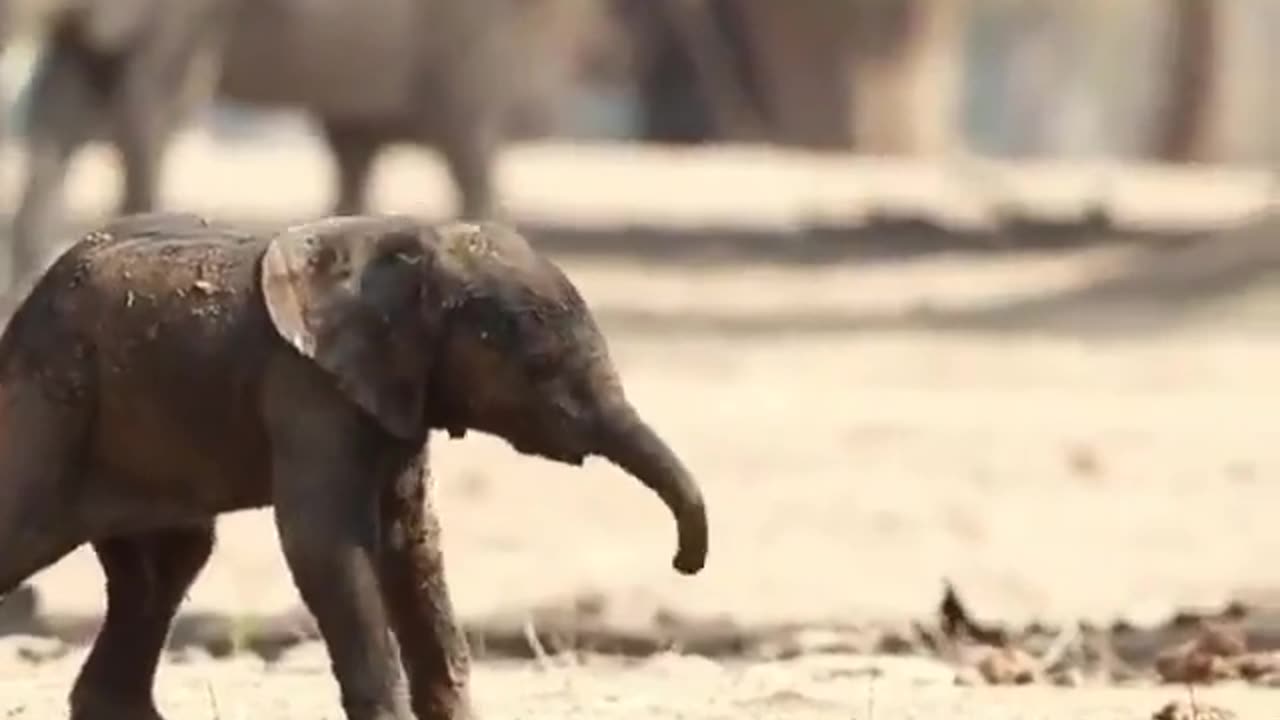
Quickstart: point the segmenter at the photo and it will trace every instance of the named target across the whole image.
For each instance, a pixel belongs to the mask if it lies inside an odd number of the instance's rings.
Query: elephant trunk
[[[693,575],[703,568],[708,548],[708,530],[705,506],[699,487],[677,456],[629,405],[624,405],[606,421],[601,454],[653,490],[669,508],[677,522],[678,546],[672,567],[683,574]]]

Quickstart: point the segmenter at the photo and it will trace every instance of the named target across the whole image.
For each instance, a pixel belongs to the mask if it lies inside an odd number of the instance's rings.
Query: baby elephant
[[[117,218],[74,244],[43,275],[0,336],[0,594],[85,542],[90,542],[107,576],[106,620],[70,694],[71,718],[159,718],[152,699],[155,669],[176,607],[210,555],[218,513],[272,505],[286,565],[327,646],[347,719],[470,718],[468,650],[451,611],[430,495],[426,442],[432,428],[460,437],[470,428],[504,438],[518,451],[576,465],[592,454],[607,458],[654,490],[674,514],[679,533],[674,568],[689,575],[702,569],[707,549],[707,522],[701,493],[682,463],[628,403],[598,327],[571,282],[512,229],[496,223],[431,226],[403,217],[334,217],[290,228],[272,237],[258,237],[184,213],[148,213]]]

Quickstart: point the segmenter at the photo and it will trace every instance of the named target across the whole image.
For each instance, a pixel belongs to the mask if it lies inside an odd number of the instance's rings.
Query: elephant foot
[[[83,692],[76,694],[71,703],[70,720],[164,720],[163,716],[158,712],[150,699],[142,700],[111,697],[103,693]]]
[[[465,693],[451,692],[438,694],[422,703],[415,703],[415,714],[419,720],[479,720],[478,714],[474,711],[469,698]]]

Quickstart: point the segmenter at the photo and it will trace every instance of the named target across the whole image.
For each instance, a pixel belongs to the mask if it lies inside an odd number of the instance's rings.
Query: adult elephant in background
[[[611,7],[630,32],[640,102],[642,134],[650,140],[690,143],[725,141],[766,142],[818,150],[900,155],[938,152],[947,148],[959,85],[959,49],[965,25],[965,4],[947,0],[682,0],[612,0]]]
[[[338,167],[334,213],[353,214],[365,208],[369,175],[378,151],[392,142],[419,142],[438,149],[458,192],[461,217],[490,217],[495,211],[493,164],[503,136],[511,98],[530,65],[543,75],[568,66],[552,57],[527,58],[548,30],[566,27],[557,6],[577,4],[566,0],[106,0],[68,0],[50,17],[47,45],[33,77],[27,116],[29,169],[13,228],[13,275],[26,276],[42,265],[40,242],[49,236],[57,217],[69,162],[76,150],[90,140],[105,139],[117,147],[124,177],[120,213],[153,210],[166,140],[193,112],[216,97],[264,108],[301,110],[315,119]]]

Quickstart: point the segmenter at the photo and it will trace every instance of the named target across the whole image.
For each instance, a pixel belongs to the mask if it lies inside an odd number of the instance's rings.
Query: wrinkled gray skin
[[[21,277],[39,265],[39,242],[53,231],[68,164],[78,147],[92,139],[107,139],[118,148],[125,180],[119,212],[132,213],[155,209],[161,159],[169,136],[213,96],[258,107],[303,110],[315,118],[337,164],[336,215],[363,211],[369,172],[378,150],[393,142],[418,142],[439,150],[458,191],[462,218],[491,218],[495,202],[491,167],[501,140],[505,103],[504,83],[519,77],[519,54],[523,0],[77,0],[64,0],[67,6],[53,16],[32,83],[26,124],[31,162],[13,228],[14,276]]]
[[[459,436],[472,429],[505,438],[517,451],[575,465],[591,454],[605,457],[654,490],[673,512],[680,539],[674,567],[689,575],[704,566],[708,524],[700,491],[681,462],[627,401],[603,339],[581,298],[563,274],[508,227],[494,223],[429,226],[403,217],[344,217],[306,223],[260,239],[188,214],[152,213],[119,218],[74,244],[43,275],[0,337],[0,594],[85,542],[91,543],[107,576],[107,619],[70,693],[71,718],[158,718],[151,695],[156,666],[173,614],[211,552],[217,514],[272,505],[287,566],[327,645],[347,719],[453,719],[473,717],[467,689],[468,652],[449,605],[425,448],[432,428]]]

